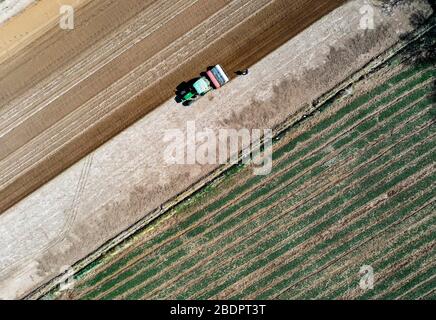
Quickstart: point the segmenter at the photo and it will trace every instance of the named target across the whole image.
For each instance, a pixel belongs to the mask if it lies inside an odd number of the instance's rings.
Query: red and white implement
[[[206,72],[207,75],[210,80],[215,88],[216,89],[217,89],[229,82],[229,78],[228,77],[220,65],[216,65],[216,66]]]

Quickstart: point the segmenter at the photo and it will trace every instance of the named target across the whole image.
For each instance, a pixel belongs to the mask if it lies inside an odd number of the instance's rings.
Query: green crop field
[[[123,245],[113,250],[76,275],[74,288],[65,293],[56,288],[44,298],[64,297],[86,299],[230,299],[314,299],[435,298],[436,281],[435,236],[435,170],[436,150],[435,70],[434,60],[427,58],[436,39],[434,31],[430,31],[376,70],[321,106],[317,112],[282,133],[274,142],[273,172],[266,176],[253,176],[251,167],[239,165],[231,168],[225,175],[136,234]],[[359,272],[362,266],[370,266],[374,273],[374,287],[370,289],[359,286],[362,276]]]

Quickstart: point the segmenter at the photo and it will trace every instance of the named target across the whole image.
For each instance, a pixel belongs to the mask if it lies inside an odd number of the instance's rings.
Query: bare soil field
[[[128,0],[118,1],[92,1],[79,8],[75,15],[75,29],[66,31],[54,26],[39,38],[0,64],[0,151],[0,212],[6,209],[165,101],[173,95],[174,89],[183,80],[192,78],[207,67],[219,61],[227,70],[234,71],[251,65],[342,3],[342,0],[329,1],[311,0],[288,1],[282,0],[231,1],[227,0],[207,1],[203,0],[157,1]]]
[[[178,206],[72,277],[75,281],[72,288],[52,291],[44,298],[95,299],[319,299],[414,299],[435,297],[435,245],[434,230],[436,217],[435,168],[436,159],[435,90],[436,63],[431,53],[436,41],[434,20],[431,29],[421,38],[331,99],[319,105],[316,112],[281,133],[274,144],[273,172],[266,176],[253,176],[250,166],[238,165],[231,168],[221,178]],[[371,290],[360,287],[360,267],[367,265],[374,269],[374,286]],[[282,91],[290,90],[287,84],[283,84]]]

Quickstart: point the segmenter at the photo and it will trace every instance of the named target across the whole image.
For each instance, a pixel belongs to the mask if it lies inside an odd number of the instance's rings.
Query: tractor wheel
[[[194,102],[193,100],[189,100],[184,102],[183,101],[183,105],[187,107],[192,105]]]

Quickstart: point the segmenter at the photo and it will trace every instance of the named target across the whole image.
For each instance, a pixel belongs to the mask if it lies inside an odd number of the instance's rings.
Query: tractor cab
[[[197,94],[201,96],[205,95],[207,93],[213,89],[209,81],[206,77],[200,77],[193,85],[193,87]]]

